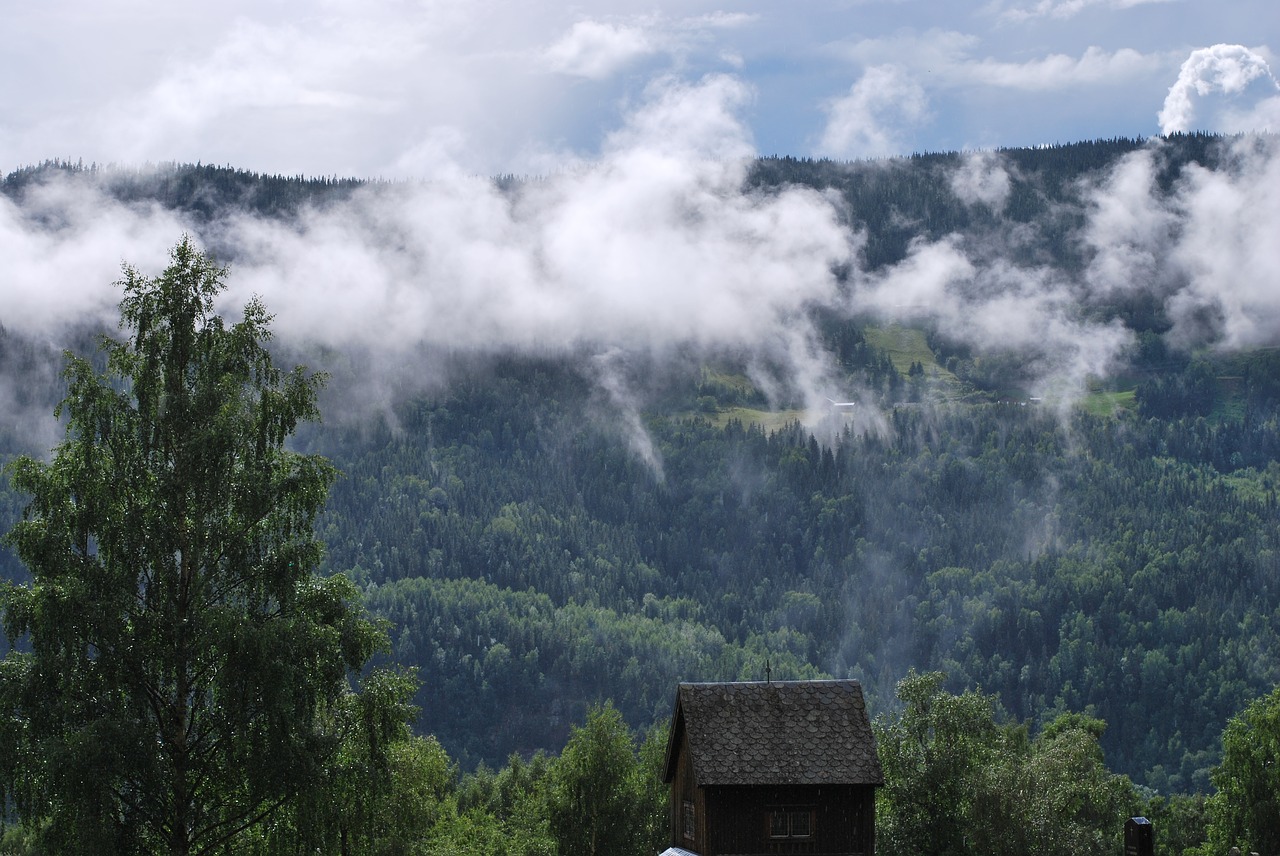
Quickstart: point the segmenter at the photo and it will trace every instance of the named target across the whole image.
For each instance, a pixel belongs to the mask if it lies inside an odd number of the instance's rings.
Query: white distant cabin
[[[849,413],[854,412],[857,407],[857,402],[849,401],[836,401],[827,397],[831,411],[839,413]]]

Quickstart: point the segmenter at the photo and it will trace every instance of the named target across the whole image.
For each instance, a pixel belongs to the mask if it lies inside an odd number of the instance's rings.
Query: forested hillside
[[[417,347],[385,378],[355,355],[282,336],[278,348],[333,377],[320,405],[330,421],[299,436],[302,448],[327,455],[342,473],[319,524],[327,573],[349,573],[375,612],[392,620],[393,660],[421,671],[419,731],[433,734],[464,768],[502,765],[510,753],[560,749],[591,704],[610,699],[634,729],[667,717],[676,681],[847,676],[862,680],[876,713],[894,709],[894,686],[910,671],[945,671],[947,690],[992,692],[1012,717],[1044,725],[1069,712],[1103,719],[1107,764],[1164,794],[1207,790],[1227,720],[1280,682],[1280,508],[1280,358],[1255,340],[1217,349],[1187,341],[1188,316],[1170,314],[1160,292],[1087,291],[1076,281],[1099,269],[1100,248],[1088,238],[1092,194],[1144,141],[1119,140],[990,153],[1008,181],[994,192],[961,192],[967,156],[943,154],[858,164],[764,158],[745,174],[748,193],[769,195],[797,185],[833,196],[858,240],[856,262],[835,272],[850,305],[805,310],[827,371],[823,399],[762,355],[729,346],[642,353],[602,370],[598,349]],[[1080,329],[1120,331],[1130,338],[1106,374],[1082,369],[1078,390],[1044,382],[1047,351],[987,346],[911,305],[892,318],[856,297],[869,281],[920,256],[924,241],[974,249],[1073,283]],[[236,267],[238,250],[218,225],[238,211],[292,222],[303,211],[397,188],[350,181],[269,178],[204,166],[168,166],[151,175],[53,163],[8,175],[2,188],[15,207],[51,176],[90,183],[127,206],[154,205],[177,211]],[[0,362],[9,417],[0,417],[2,454],[28,452],[54,434],[30,413],[51,411],[60,394],[50,364],[61,344],[91,350],[92,324],[59,341],[20,332],[0,315]],[[1166,140],[1158,155],[1157,193],[1175,194],[1187,175],[1234,169],[1223,138],[1192,136]],[[6,487],[0,501],[6,529],[25,501]],[[538,182],[505,178],[497,192],[518,199]],[[416,360],[431,382],[405,382]],[[968,300],[990,284],[975,278]],[[6,574],[24,572],[5,554]]]
[[[507,752],[554,744],[592,699],[612,698],[634,723],[665,716],[674,679],[760,679],[769,658],[776,676],[856,675],[883,705],[909,667],[943,669],[955,686],[995,691],[1014,716],[1042,722],[1061,712],[1089,710],[1110,724],[1103,740],[1111,763],[1162,790],[1203,789],[1225,719],[1277,681],[1277,541],[1280,427],[1274,405],[1240,418],[1147,418],[1129,409],[1104,418],[1078,412],[1065,423],[1044,408],[1006,403],[895,407],[883,433],[844,432],[828,446],[796,423],[777,430],[692,413],[653,415],[648,423],[663,463],[659,475],[603,429],[574,425],[588,391],[564,368],[536,364],[494,365],[442,397],[404,409],[398,429],[315,439],[344,471],[322,525],[332,569],[347,569],[369,592],[369,604],[395,621],[396,658],[423,668],[423,723],[463,759],[499,761]],[[545,716],[521,701],[545,698]]]

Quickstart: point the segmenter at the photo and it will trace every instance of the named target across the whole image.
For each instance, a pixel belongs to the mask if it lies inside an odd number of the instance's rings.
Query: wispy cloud
[[[1137,289],[1154,291],[1164,282],[1172,289],[1177,282],[1177,274],[1169,268],[1169,248],[1178,229],[1178,217],[1159,192],[1157,178],[1161,165],[1158,148],[1148,147],[1123,158],[1085,191],[1087,219],[1079,239],[1091,257],[1085,276],[1090,292],[1105,297]]]
[[[660,49],[660,43],[652,37],[647,27],[640,25],[628,25],[590,20],[578,21],[562,38],[546,49],[545,57],[552,70],[566,74],[595,79],[608,77],[637,59],[653,54]]]
[[[743,189],[755,150],[741,114],[754,97],[751,88],[735,77],[712,75],[694,83],[666,77],[649,87],[640,103],[607,138],[598,159],[564,164],[562,171],[508,191],[455,165],[438,169],[433,181],[371,186],[342,204],[307,210],[287,221],[234,213],[202,230],[234,254],[227,309],[258,293],[277,317],[282,342],[320,344],[373,365],[403,365],[420,348],[467,352],[522,349],[575,355],[738,349],[766,355],[792,385],[821,375],[822,356],[794,345],[811,339],[808,306],[833,303],[839,290],[836,271],[851,264],[857,247],[832,198],[800,187],[764,195]],[[64,228],[47,235],[29,210],[0,199],[0,246],[10,273],[0,281],[7,326],[30,331],[64,324],[92,306],[105,318],[118,296],[110,286],[122,257],[152,272],[184,227],[174,216],[147,209],[125,209],[80,184],[78,188],[56,182],[32,200]],[[453,143],[445,139],[435,154],[445,158]],[[606,389],[616,405],[619,390]]]
[[[1218,151],[1225,168],[1212,171],[1193,163],[1186,166],[1170,192],[1161,186],[1165,155],[1159,141],[1120,160],[1087,194],[1087,224],[1080,238],[1092,257],[1085,279],[1091,293],[1127,292],[1155,297],[1164,308],[1173,326],[1167,336],[1176,346],[1230,348],[1280,344],[1280,248],[1273,236],[1280,233],[1280,201],[1273,189],[1280,185],[1280,147],[1269,137],[1242,137]]]
[[[124,206],[85,184],[55,180],[26,190],[21,208],[0,194],[0,256],[4,261],[4,274],[0,281],[0,305],[4,306],[3,325],[44,338],[54,338],[68,327],[82,323],[99,324],[113,317],[119,297],[110,284],[119,277],[122,260],[150,268],[166,260],[166,248],[185,228],[176,216],[158,209]]]
[[[1159,3],[1177,2],[1177,0],[1040,0],[1032,5],[1019,5],[1006,8],[1001,4],[996,4],[998,20],[1010,22],[1021,22],[1033,19],[1048,18],[1062,20],[1072,18],[1087,9],[1119,10]]]
[[[1145,132],[1188,48],[1205,32],[1274,45],[1277,19],[1263,0],[1235,0],[1226,4],[1179,3],[1170,15],[1139,0],[999,0],[977,13],[963,4],[839,1],[784,4],[747,0],[724,5],[711,0],[594,0],[569,4],[540,0],[356,0],[224,0],[216,9],[145,0],[104,4],[81,0],[17,4],[5,18],[8,49],[0,54],[0,165],[7,169],[55,156],[102,162],[210,162],[285,174],[411,177],[413,168],[438,173],[430,161],[441,140],[461,140],[451,154],[468,171],[489,174],[553,170],[559,153],[593,158],[626,104],[637,103],[651,78],[676,74],[690,81],[730,70],[756,87],[758,102],[745,117],[773,153],[809,154],[838,101],[855,108],[854,82],[872,68],[891,66],[926,93],[930,116],[918,127],[889,136],[921,151]],[[1236,104],[1207,115],[1218,129],[1240,128],[1251,116]],[[1002,26],[999,14],[1024,17],[1026,26]],[[1044,99],[1043,92],[1072,93],[1071,101]]]
[[[890,64],[906,69],[920,81],[927,80],[931,88],[958,88],[980,86],[1027,91],[1053,90],[1085,85],[1119,87],[1134,79],[1152,74],[1168,66],[1168,55],[1143,53],[1130,48],[1111,50],[1092,45],[1078,55],[1056,53],[1015,61],[977,55],[983,44],[976,36],[953,31],[931,30],[923,33],[904,31],[889,37],[863,40],[834,49],[838,55],[867,66]]]
[[[512,64],[529,62],[517,56],[486,56],[484,71],[477,73],[474,34],[443,4],[410,19],[391,18],[384,4],[373,4],[358,16],[348,9],[330,9],[331,15],[284,21],[266,21],[245,17],[209,35],[208,43],[189,53],[166,55],[152,71],[145,86],[123,92],[88,111],[58,118],[62,133],[82,140],[88,158],[135,163],[166,160],[217,161],[235,151],[236,166],[288,174],[306,170],[306,164],[329,163],[332,171],[360,174],[357,165],[382,155],[384,166],[398,150],[443,127],[471,125],[486,110],[515,108],[520,88],[494,86]],[[400,133],[370,139],[369,127],[396,125]]]
[[[609,77],[641,59],[658,54],[670,54],[677,59],[718,31],[738,28],[756,21],[758,16],[744,13],[715,12],[710,14],[673,19],[656,13],[617,21],[586,18],[575,22],[566,33],[544,50],[543,57],[551,70],[564,74],[599,80]]]
[[[1011,178],[1002,158],[990,151],[977,151],[964,154],[961,159],[961,166],[948,176],[948,182],[953,193],[968,205],[983,204],[998,212],[1002,210],[1012,189]]]
[[[850,300],[854,309],[900,320],[929,319],[946,337],[969,344],[979,353],[1017,352],[1040,389],[1068,402],[1083,389],[1088,375],[1105,375],[1121,361],[1134,336],[1117,320],[1098,319],[1086,307],[1138,294],[1162,307],[1172,326],[1166,336],[1173,346],[1230,348],[1280,345],[1280,245],[1271,237],[1280,233],[1280,148],[1272,137],[1244,137],[1222,145],[1220,170],[1188,164],[1169,188],[1165,146],[1159,139],[1125,157],[1081,187],[1083,227],[1073,237],[1089,260],[1082,275],[1043,264],[1020,263],[978,235],[950,235],[935,241],[918,239],[901,262],[873,272],[857,272]],[[946,177],[958,198],[973,199],[985,187],[996,201],[1007,169],[997,153],[970,157]]]
[[[852,298],[853,308],[893,319],[929,319],[941,333],[954,341],[967,343],[980,353],[1018,353],[1039,394],[1050,394],[1065,407],[1082,394],[1087,376],[1108,374],[1132,340],[1132,334],[1117,321],[1099,322],[1084,318],[1071,281],[1061,272],[1045,266],[1020,266],[1003,257],[985,258],[979,248],[966,247],[961,237],[952,235],[938,241],[917,241],[903,262],[861,278]]]
[[[460,169],[442,174],[436,181],[369,192],[342,209],[310,212],[299,227],[245,218],[228,225],[227,239],[243,251],[236,272],[240,289],[262,293],[286,323],[348,345],[381,346],[393,341],[419,341],[460,348],[503,346],[573,347],[595,341],[648,349],[677,341],[708,345],[763,342],[798,317],[806,301],[826,301],[835,290],[834,267],[851,256],[850,238],[830,201],[811,191],[789,190],[777,196],[757,197],[741,189],[754,148],[739,113],[752,97],[750,89],[734,77],[712,76],[694,84],[668,78],[650,88],[641,106],[608,138],[599,160],[584,161],[510,195]]]
[[[1035,91],[1060,89],[1084,84],[1115,86],[1126,80],[1158,70],[1164,63],[1163,58],[1127,48],[1110,51],[1092,45],[1077,57],[1061,54],[1053,54],[1022,62],[1001,61],[990,58],[966,61],[956,65],[953,70],[956,82],[968,82],[1003,88]]]
[[[972,235],[917,241],[901,263],[873,272],[858,270],[859,236],[848,228],[837,200],[801,187],[764,195],[743,190],[755,148],[746,117],[758,95],[739,76],[709,75],[693,82],[673,75],[652,82],[592,159],[564,159],[559,170],[510,190],[502,190],[454,159],[466,138],[443,132],[419,152],[420,163],[437,162],[431,180],[368,188],[344,204],[306,211],[288,223],[241,214],[213,224],[208,235],[235,252],[232,282],[235,302],[257,292],[277,314],[282,340],[321,343],[346,354],[379,353],[377,364],[401,364],[419,346],[463,351],[520,348],[584,355],[732,349],[757,354],[808,395],[830,394],[831,367],[815,344],[807,310],[817,305],[911,319],[924,312],[944,333],[981,349],[1028,348],[1031,368],[1044,389],[1079,390],[1086,374],[1104,373],[1131,340],[1127,330],[1081,311],[1091,298],[1129,289],[1153,295],[1164,305],[1179,343],[1228,345],[1271,342],[1280,328],[1280,261],[1272,235],[1280,234],[1280,161],[1271,142],[1243,141],[1223,171],[1189,167],[1171,192],[1158,181],[1163,168],[1158,144],[1126,159],[1082,191],[1081,231],[1065,237],[1084,249],[1088,262],[1083,273],[1060,270],[1005,252],[1001,240]],[[154,271],[185,224],[165,211],[120,205],[90,188],[58,182],[33,190],[22,207],[0,198],[0,254],[7,262],[0,289],[7,327],[43,334],[90,311],[109,318],[117,295],[110,287],[122,258]],[[926,116],[929,106],[912,78],[893,65],[879,65],[830,105],[829,145],[844,152],[876,150]],[[1002,209],[1014,174],[999,153],[972,154],[935,179],[963,202]]]
[[[1280,244],[1274,239],[1280,232],[1280,198],[1274,190],[1280,186],[1280,148],[1273,139],[1253,140],[1246,138],[1235,144],[1231,169],[1211,171],[1195,165],[1188,167],[1174,203],[1181,227],[1172,250],[1174,262],[1185,277],[1186,286],[1168,300],[1170,314],[1175,323],[1173,336],[1192,346],[1206,343],[1228,348],[1278,344],[1280,327]],[[1202,325],[1206,316],[1218,321],[1206,330]]]
[[[816,147],[817,154],[837,158],[877,157],[900,153],[908,143],[911,131],[923,124],[929,116],[929,103],[923,87],[900,69],[890,64],[870,67],[845,95],[830,101],[826,106],[827,122]]]

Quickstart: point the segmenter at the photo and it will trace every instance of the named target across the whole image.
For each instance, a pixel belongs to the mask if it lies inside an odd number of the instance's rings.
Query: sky
[[[287,175],[420,178],[459,169],[469,174],[548,174],[574,162],[598,158],[632,115],[659,92],[724,78],[736,88],[734,113],[752,153],[862,158],[926,151],[987,149],[1199,129],[1230,132],[1280,126],[1275,73],[1280,20],[1269,0],[996,0],[974,3],[933,0],[664,0],[557,3],[533,0],[229,0],[213,5],[131,0],[4,0],[5,49],[0,55],[0,171],[55,158],[105,163],[201,162]]]

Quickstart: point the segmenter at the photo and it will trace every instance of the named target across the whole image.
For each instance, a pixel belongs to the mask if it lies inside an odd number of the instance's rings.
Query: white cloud
[[[850,255],[850,235],[838,224],[835,207],[817,193],[793,189],[771,198],[744,194],[741,188],[752,151],[749,133],[737,115],[751,93],[738,79],[713,76],[693,85],[671,79],[651,88],[641,108],[608,138],[601,158],[527,185],[511,197],[461,170],[442,172],[436,181],[362,193],[350,207],[309,213],[301,229],[254,219],[230,223],[227,239],[244,252],[235,272],[239,289],[261,293],[286,325],[333,342],[374,347],[419,341],[464,348],[503,346],[572,347],[585,341],[658,348],[672,342],[756,344],[773,340],[776,329],[794,323],[806,301],[830,299],[835,286],[832,268]]]
[[[976,273],[976,268],[954,238],[950,238],[930,243],[918,242],[911,247],[906,259],[890,268],[880,275],[866,280],[856,295],[857,309],[870,308],[887,315],[908,315],[927,308],[942,315],[958,315],[961,307],[960,295],[954,289],[956,284],[970,280]]]
[[[681,59],[702,43],[714,38],[714,33],[741,28],[757,21],[758,15],[717,11],[708,14],[674,18],[654,13],[620,22],[604,21],[588,18],[575,22],[569,30],[543,52],[543,59],[552,70],[564,74],[599,80],[610,76],[643,58],[662,53]],[[741,60],[733,52],[717,51],[716,55],[731,65],[741,65]]]
[[[962,156],[960,167],[949,174],[948,181],[952,191],[959,199],[969,205],[983,204],[998,212],[1002,210],[1011,191],[1011,179],[1002,158],[992,151],[968,152]]]
[[[1052,395],[1064,408],[1082,394],[1087,376],[1107,374],[1133,338],[1118,322],[1098,323],[1081,318],[1077,301],[1069,282],[1047,267],[1021,267],[1001,258],[980,262],[971,257],[956,236],[934,242],[917,241],[902,262],[876,274],[862,276],[853,295],[854,310],[875,312],[892,319],[930,319],[947,338],[973,346],[980,353],[1018,352],[1026,360],[1029,373],[1035,376],[1035,392]]]
[[[998,11],[999,19],[1004,21],[1019,22],[1040,18],[1049,18],[1063,20],[1071,18],[1087,9],[1100,7],[1110,10],[1119,10],[1157,3],[1175,2],[1172,0],[1040,0],[1031,6],[1018,6]]]
[[[833,55],[864,66],[886,65],[941,72],[957,67],[967,61],[972,51],[980,45],[981,40],[973,34],[935,28],[922,33],[908,29],[898,31],[891,35],[863,39],[850,43],[838,43],[828,49]]]
[[[1162,135],[1192,130],[1195,122],[1195,96],[1203,99],[1212,94],[1238,96],[1246,92],[1255,81],[1261,81],[1269,95],[1256,106],[1260,116],[1251,127],[1239,127],[1250,122],[1255,109],[1235,110],[1230,121],[1234,130],[1254,130],[1273,125],[1276,114],[1280,111],[1275,102],[1276,94],[1280,87],[1264,57],[1260,53],[1240,45],[1218,44],[1193,51],[1181,67],[1178,78],[1170,88],[1158,117]]]
[[[1147,147],[1122,158],[1097,185],[1086,192],[1088,220],[1080,238],[1092,256],[1086,275],[1091,291],[1105,295],[1120,292],[1153,290],[1162,279],[1172,280],[1175,276],[1167,270],[1167,249],[1177,227],[1177,217],[1158,193],[1157,178],[1160,167],[1158,150]]]
[[[266,172],[379,176],[405,152],[444,128],[460,130],[468,139],[467,157],[472,169],[496,172],[533,136],[559,117],[550,112],[561,103],[538,47],[557,25],[540,7],[497,1],[406,3],[395,0],[371,0],[367,3],[329,2],[301,11],[280,3],[247,4],[242,1],[223,12],[185,23],[188,32],[169,49],[108,30],[95,34],[76,61],[87,67],[102,65],[102,43],[113,44],[110,60],[116,83],[100,97],[73,102],[64,93],[48,98],[36,121],[14,129],[0,126],[0,155],[27,161],[68,154],[99,162],[218,162]],[[138,32],[146,33],[147,21],[137,20]],[[129,75],[114,68],[128,64]]]
[[[1251,105],[1240,107],[1228,105],[1222,111],[1216,124],[1222,133],[1233,134],[1256,132],[1280,133],[1280,94],[1259,100]]]
[[[645,28],[584,19],[574,24],[570,31],[546,50],[546,60],[552,69],[562,73],[595,79],[604,79],[637,59],[653,54],[660,49]]]
[[[912,131],[922,125],[929,118],[929,103],[923,88],[900,68],[888,65],[870,67],[844,96],[833,100],[826,105],[828,120],[816,147],[819,154],[837,158],[878,157],[901,153]]]
[[[1005,88],[1036,91],[1097,84],[1116,85],[1125,80],[1156,70],[1163,63],[1163,59],[1126,48],[1110,52],[1091,45],[1078,58],[1063,54],[1054,54],[1020,63],[1001,61],[990,58],[963,63],[955,69],[958,78],[970,82]]]
[[[605,163],[634,153],[657,151],[708,166],[715,164],[735,170],[755,154],[749,128],[741,121],[740,112],[753,98],[753,90],[739,78],[728,75],[711,75],[696,83],[689,83],[674,77],[656,79],[648,88],[643,108],[629,115],[623,127],[606,137]]]
[[[736,12],[728,12],[719,10],[707,14],[685,18],[680,24],[681,28],[695,30],[728,29],[735,29],[759,22],[762,16],[756,13]]]
[[[324,37],[331,33],[300,30],[291,26],[270,28],[243,21],[207,57],[179,65],[155,84],[130,113],[131,126],[136,130],[185,130],[216,124],[239,110],[315,109],[365,110],[378,108],[376,99],[345,89],[344,79],[362,64],[374,62],[388,45],[364,46]]]
[[[1215,156],[1223,161],[1223,167],[1212,171],[1192,162],[1183,168],[1171,191],[1161,186],[1165,153],[1159,142],[1122,158],[1096,186],[1087,190],[1087,224],[1080,236],[1091,257],[1085,278],[1091,292],[1150,294],[1163,305],[1174,326],[1168,336],[1173,343],[1186,348],[1213,346],[1229,348],[1280,345],[1280,246],[1273,236],[1280,234],[1280,201],[1273,189],[1280,186],[1280,148],[1273,138],[1252,136],[1223,144]]]
[[[932,30],[925,33],[902,32],[890,37],[860,41],[839,51],[847,58],[863,64],[892,64],[901,68],[909,68],[921,79],[927,78],[933,87],[963,88],[975,85],[1027,91],[1042,91],[1089,85],[1119,86],[1167,66],[1168,57],[1160,54],[1149,54],[1126,48],[1109,51],[1097,46],[1090,46],[1077,56],[1055,53],[1016,62],[989,57],[976,58],[974,54],[982,42],[975,36],[952,31]]]
[[[56,156],[103,162],[211,162],[283,174],[394,176],[443,134],[456,133],[466,141],[457,155],[471,171],[492,174],[540,169],[546,151],[593,156],[624,105],[637,99],[650,76],[675,73],[690,79],[731,69],[755,85],[760,99],[748,118],[771,152],[804,154],[821,133],[823,98],[849,95],[848,85],[868,67],[893,66],[913,78],[929,96],[932,119],[909,137],[922,150],[1135,133],[1130,119],[1156,109],[1187,50],[1204,32],[1243,33],[1258,44],[1274,43],[1275,17],[1261,0],[1242,0],[1218,6],[1182,3],[1156,28],[1152,14],[1113,14],[1125,0],[1079,6],[1080,0],[1004,0],[994,13],[976,15],[962,4],[855,3],[839,2],[780,4],[754,0],[588,0],[570,5],[540,0],[326,0],[226,0],[215,8],[141,0],[91,4],[84,0],[47,0],[16,5],[5,18],[8,49],[0,57],[0,164],[8,168]],[[1034,36],[995,22],[1000,8],[1040,14]],[[1107,90],[1058,105],[1039,96],[1074,86]],[[856,65],[844,84],[832,88],[842,51]],[[1107,28],[1081,29],[1089,12],[1106,13]],[[1215,127],[1236,127],[1248,117],[1233,108]],[[924,34],[907,29],[924,19],[936,28]]]
[[[1194,164],[1186,169],[1176,199],[1180,230],[1171,257],[1186,278],[1186,284],[1168,303],[1175,324],[1174,337],[1190,345],[1203,343],[1202,319],[1207,316],[1219,318],[1210,342],[1230,348],[1280,344],[1280,241],[1280,196],[1274,190],[1280,186],[1280,148],[1273,139],[1243,139],[1234,146],[1231,169],[1211,171]]]
[[[743,190],[754,150],[741,114],[753,91],[736,77],[712,76],[695,83],[666,78],[650,87],[639,106],[606,141],[601,156],[507,192],[456,165],[438,167],[431,181],[369,186],[347,202],[302,212],[297,220],[268,220],[244,214],[211,225],[209,235],[234,253],[227,309],[258,293],[276,316],[281,342],[320,343],[376,365],[405,365],[418,347],[482,351],[515,348],[578,354],[732,347],[772,356],[772,364],[791,365],[793,384],[822,376],[817,357],[794,344],[811,338],[806,308],[837,299],[836,268],[850,263],[856,249],[832,199],[799,187],[765,195]],[[98,307],[105,318],[118,297],[110,286],[122,255],[150,274],[157,271],[183,226],[162,212],[126,210],[82,189],[58,202],[57,216],[71,225],[51,235],[27,221],[31,213],[6,202],[0,209],[0,245],[8,270],[0,285],[6,325],[27,330]],[[460,139],[446,134],[419,156],[446,161]]]
[[[0,194],[0,255],[5,271],[0,280],[0,302],[5,326],[43,337],[56,337],[69,326],[86,322],[97,323],[113,319],[119,296],[109,285],[118,278],[123,260],[147,267],[164,262],[166,249],[183,231],[183,225],[175,215],[152,208],[137,209],[121,205],[82,183],[74,184],[55,178],[47,183],[27,187],[21,208]]]
[[[384,151],[389,157],[401,143],[395,136],[371,134],[370,129],[395,124],[404,132],[429,133],[434,126],[462,123],[485,109],[478,95],[488,87],[485,77],[469,74],[463,49],[443,50],[444,30],[453,17],[445,9],[407,20],[385,19],[374,5],[365,14],[273,22],[241,18],[189,54],[170,56],[153,70],[149,83],[79,115],[62,117],[63,131],[80,138],[93,160],[131,163],[165,161],[233,162],[238,167],[286,173],[356,172],[358,164]]]

